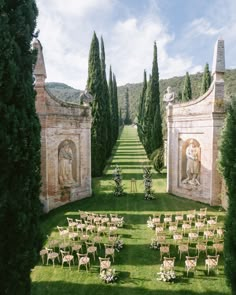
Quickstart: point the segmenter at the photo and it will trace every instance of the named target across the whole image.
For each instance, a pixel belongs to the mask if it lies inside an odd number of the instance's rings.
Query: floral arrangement
[[[114,247],[117,252],[118,252],[123,248],[124,242],[122,240],[118,239],[117,239],[114,244]]]
[[[120,197],[120,196],[124,195],[124,189],[123,191],[122,181],[121,170],[117,164],[116,167],[114,170],[113,175],[113,179],[115,183],[114,194],[116,197]]]
[[[163,270],[161,271],[158,273],[157,272],[158,277],[157,280],[165,282],[170,282],[174,283],[176,279],[176,276],[174,271],[172,270],[165,271]]]
[[[151,167],[144,167],[143,169],[144,173],[143,175],[145,191],[145,195],[144,199],[149,200],[154,199],[153,193],[151,187],[152,189],[152,180]]]
[[[150,248],[155,249],[160,249],[160,244],[156,239],[152,239],[151,241]]]
[[[115,269],[105,269],[107,270],[102,270],[102,272],[100,274],[100,278],[106,283],[113,283],[117,281],[118,277],[115,271]]]
[[[148,228],[155,229],[155,225],[150,215],[149,218],[147,221],[147,226]]]
[[[161,264],[160,271],[161,272],[157,273],[158,277],[157,280],[166,282],[170,282],[174,283],[176,279],[176,275],[174,271],[175,270],[166,270],[163,268],[163,264],[162,266]]]

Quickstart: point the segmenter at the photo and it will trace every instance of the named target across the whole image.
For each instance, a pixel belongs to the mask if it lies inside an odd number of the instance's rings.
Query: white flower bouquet
[[[176,275],[174,271],[172,270],[164,270],[161,268],[159,273],[157,273],[158,277],[157,280],[165,282],[170,282],[174,283],[176,279]]]
[[[100,278],[106,283],[113,283],[117,281],[118,277],[115,271],[115,269],[105,269],[107,270],[102,270],[102,272],[100,274]]]

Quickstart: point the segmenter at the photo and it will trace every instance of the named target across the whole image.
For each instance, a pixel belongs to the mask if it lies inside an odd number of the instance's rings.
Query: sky
[[[207,61],[211,67],[215,41],[220,38],[225,40],[226,68],[236,68],[236,0],[230,0],[36,0],[39,12],[37,26],[40,30],[39,40],[42,42],[47,74],[47,82],[61,82],[78,89],[85,90],[87,81],[89,49],[94,31],[99,39],[103,37],[106,54],[106,68],[108,74],[110,65],[116,77],[118,86],[130,83],[137,83],[142,82],[144,68],[149,76],[151,72],[154,40],[157,44],[159,73],[161,79],[184,75],[187,71],[192,74],[202,71]]]

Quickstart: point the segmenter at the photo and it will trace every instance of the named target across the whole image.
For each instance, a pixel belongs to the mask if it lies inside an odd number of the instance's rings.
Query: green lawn
[[[119,281],[114,284],[104,284],[99,277],[99,264],[98,259],[91,263],[91,270],[87,273],[83,268],[79,273],[76,264],[70,271],[66,265],[63,269],[57,263],[54,269],[51,264],[48,266],[42,265],[41,260],[32,272],[32,295],[78,294],[83,295],[122,294],[137,295],[141,294],[160,295],[184,294],[189,295],[201,294],[216,295],[231,294],[225,283],[222,254],[220,258],[219,274],[211,273],[208,277],[204,270],[204,255],[201,253],[196,274],[190,273],[187,278],[184,268],[184,257],[181,261],[176,258],[176,273],[178,277],[177,283],[173,284],[157,281],[156,274],[159,270],[160,264],[159,250],[150,249],[149,244],[155,232],[146,227],[146,221],[154,212],[163,214],[167,212],[184,211],[191,209],[198,209],[206,206],[201,203],[184,199],[165,193],[166,183],[166,177],[164,173],[159,175],[153,171],[153,183],[156,199],[149,201],[144,199],[142,175],[142,165],[147,162],[144,150],[138,139],[136,129],[131,127],[125,127],[120,138],[117,143],[112,160],[106,171],[105,176],[93,180],[93,197],[69,204],[55,210],[43,217],[42,224],[42,229],[45,236],[45,243],[47,243],[46,235],[58,237],[56,225],[67,225],[66,217],[78,218],[78,210],[82,210],[100,213],[110,213],[115,212],[124,217],[125,221],[125,226],[119,230],[125,245],[121,251],[116,253],[114,267],[119,274]],[[115,198],[112,194],[113,185],[112,174],[115,164],[119,164],[122,169],[123,181],[127,194],[120,198]],[[208,214],[217,215],[223,225],[224,212],[208,206]],[[130,178],[135,178],[137,182],[137,193],[130,193]],[[177,256],[176,247],[171,245],[171,256]],[[103,246],[98,256],[104,256]],[[190,254],[195,255],[195,250],[191,249]]]

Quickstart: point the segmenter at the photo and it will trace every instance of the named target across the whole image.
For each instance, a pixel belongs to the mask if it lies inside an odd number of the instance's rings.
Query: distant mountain
[[[46,89],[47,89],[56,97],[61,100],[68,102],[75,102],[79,103],[79,97],[82,91],[77,89],[75,89],[63,83],[53,82],[49,82],[47,83],[46,84]]]
[[[135,84],[127,84],[123,86],[118,87],[118,96],[119,106],[124,110],[125,94],[126,88],[130,89],[129,90],[130,110],[131,115],[131,119],[134,120],[137,114],[139,98],[142,90],[142,83]],[[166,90],[169,85],[172,89],[177,95],[180,90],[182,93],[183,84],[185,76],[179,77],[172,77],[174,78],[160,80],[160,95],[161,99],[162,99]],[[228,101],[232,95],[236,96],[236,69],[231,70],[226,70],[225,77],[224,76],[225,82],[225,97]],[[200,96],[201,84],[202,77],[203,73],[198,73],[190,76],[192,88],[193,98],[197,98]]]
[[[134,120],[137,114],[138,105],[139,99],[142,89],[142,83],[137,83],[135,84],[127,84],[123,86],[118,87],[118,100],[120,108],[124,109],[125,95],[126,88],[130,89],[129,90],[130,107],[131,119]],[[51,82],[46,84],[46,88],[55,96],[59,99],[69,102],[78,102],[81,90],[75,89],[63,83]],[[160,80],[160,94],[161,100],[168,86],[171,86],[173,91],[177,94],[180,90],[182,92],[183,83],[185,76],[179,77],[172,77],[174,78]],[[226,100],[230,100],[230,96],[236,96],[236,68],[231,70],[226,70],[225,77],[225,96]],[[201,85],[201,81],[203,73],[198,73],[190,76],[192,88],[193,98],[199,97],[200,93]]]

